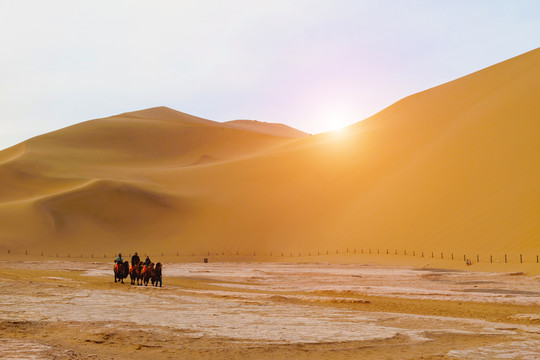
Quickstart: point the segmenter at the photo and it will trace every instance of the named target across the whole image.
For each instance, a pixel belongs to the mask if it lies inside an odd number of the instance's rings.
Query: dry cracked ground
[[[164,285],[160,288],[130,285],[128,278],[124,284],[114,283],[111,264],[103,262],[2,260],[0,264],[0,359],[257,359],[489,359],[540,359],[540,278],[520,273],[489,273],[365,265],[258,263],[177,263],[164,265]]]

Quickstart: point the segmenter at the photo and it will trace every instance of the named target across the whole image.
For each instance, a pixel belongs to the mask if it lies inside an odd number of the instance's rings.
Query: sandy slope
[[[224,123],[236,128],[248,130],[256,132],[278,136],[294,138],[299,138],[309,136],[309,134],[293,128],[289,126],[282,124],[271,123],[261,122],[253,120],[235,120],[226,122]]]
[[[540,50],[536,50],[473,74],[404,99],[381,112],[338,133],[328,133],[296,139],[268,135],[263,122],[260,131],[250,131],[257,122],[241,129],[186,115],[167,108],[157,108],[95,120],[38,137],[0,153],[0,177],[2,184],[0,211],[0,248],[24,249],[28,247],[54,251],[109,251],[129,246],[150,251],[218,252],[301,252],[355,248],[368,248],[465,253],[528,255],[530,259],[540,251],[540,118]]]

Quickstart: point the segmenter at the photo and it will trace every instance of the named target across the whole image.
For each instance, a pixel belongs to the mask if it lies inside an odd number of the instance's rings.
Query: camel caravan
[[[162,265],[159,261],[155,266],[147,256],[144,262],[140,260],[140,259],[136,251],[131,260],[131,268],[129,262],[123,260],[121,253],[119,253],[115,261],[114,272],[114,281],[124,283],[123,279],[129,275],[131,280],[131,285],[143,285],[147,286],[150,281],[153,286],[158,287],[156,286],[162,287]]]

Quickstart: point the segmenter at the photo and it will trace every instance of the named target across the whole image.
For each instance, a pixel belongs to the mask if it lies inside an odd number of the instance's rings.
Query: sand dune
[[[293,128],[289,126],[282,124],[271,123],[255,121],[256,120],[236,120],[227,122],[224,123],[233,127],[271,135],[294,138],[299,138],[309,136],[309,134]]]
[[[372,117],[348,127],[345,131],[304,137],[282,125],[238,121],[221,124],[160,107],[86,122],[29,140],[0,153],[0,182],[0,249],[24,249],[30,247],[54,251],[110,251],[137,247],[139,251],[194,252],[301,252],[370,248],[469,254],[540,253],[540,121],[540,53],[538,49],[486,69],[403,99]]]

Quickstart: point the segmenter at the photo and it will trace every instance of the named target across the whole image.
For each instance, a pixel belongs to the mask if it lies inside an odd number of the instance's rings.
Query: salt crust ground
[[[115,329],[114,323],[126,331],[133,327],[152,331],[153,336],[165,335],[172,330],[181,332],[183,340],[171,340],[171,348],[190,339],[222,339],[225,357],[252,358],[253,353],[239,351],[237,346],[250,346],[274,351],[288,347],[279,354],[296,357],[301,355],[290,351],[291,346],[326,346],[317,350],[321,355],[337,344],[361,344],[355,347],[365,359],[386,358],[384,352],[369,354],[358,350],[382,345],[427,347],[420,354],[428,359],[433,348],[438,348],[433,358],[482,359],[540,359],[540,319],[535,309],[540,309],[540,279],[519,274],[482,273],[429,269],[357,265],[256,263],[172,264],[164,266],[164,288],[133,287],[128,284],[104,287],[96,286],[95,282],[112,283],[111,263],[46,262],[47,272],[41,272],[44,262],[0,261],[0,273],[4,273],[0,282],[0,320],[4,325],[3,337],[0,341],[0,358],[33,359],[101,357],[93,353],[84,353],[86,347],[74,341],[68,349],[65,344],[33,336],[20,324],[40,324],[61,335],[63,330],[84,322],[94,335],[106,329]],[[363,303],[370,304],[362,296],[485,304],[527,306],[533,312],[515,313],[505,321],[433,314],[415,314],[396,308],[396,312],[367,311],[361,308]],[[349,349],[345,352],[333,351],[333,358],[343,358],[352,354]],[[162,353],[154,351],[153,357],[166,358],[171,355],[165,346]],[[128,349],[116,351],[116,358],[128,358]],[[400,358],[413,358],[419,354],[411,349]],[[194,358],[208,355],[204,350],[190,354]],[[189,287],[172,280],[181,279],[192,282]],[[79,342],[89,342],[82,336]]]

